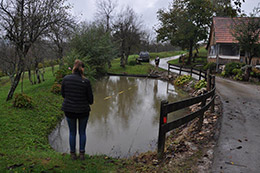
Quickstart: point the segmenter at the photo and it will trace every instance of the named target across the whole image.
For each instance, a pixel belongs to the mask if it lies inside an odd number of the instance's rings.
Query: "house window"
[[[235,56],[239,56],[239,46],[235,44],[220,44],[219,53],[220,55]]]

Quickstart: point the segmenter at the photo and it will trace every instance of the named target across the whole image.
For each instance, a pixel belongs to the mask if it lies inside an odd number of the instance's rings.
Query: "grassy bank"
[[[122,74],[149,74],[149,72],[155,68],[154,66],[148,63],[142,62],[141,65],[129,65],[131,61],[135,61],[138,56],[139,55],[131,55],[130,57],[129,55],[128,62],[129,64],[124,68],[120,67],[120,58],[115,59],[112,61],[112,65],[111,69],[108,70],[109,73]],[[161,58],[169,57],[182,54],[186,52],[183,51],[176,51],[172,52],[164,52],[154,53],[150,53],[151,60],[155,59],[158,55]]]
[[[12,107],[12,101],[7,102],[5,101],[10,85],[6,77],[1,78],[0,83],[0,135],[0,172],[14,171],[21,172],[42,172],[40,171],[49,172],[65,172],[73,172],[77,171],[81,172],[105,172],[114,171],[118,169],[123,169],[120,161],[118,160],[108,158],[104,156],[87,156],[86,161],[72,161],[68,154],[58,153],[51,148],[48,142],[48,134],[54,129],[57,124],[63,117],[63,112],[60,110],[62,101],[63,100],[61,96],[53,94],[50,91],[54,81],[54,77],[51,72],[51,68],[46,68],[45,79],[46,79],[42,84],[31,85],[25,75],[24,86],[24,92],[33,99],[33,109],[20,109]],[[17,92],[20,92],[20,84],[17,88]]]

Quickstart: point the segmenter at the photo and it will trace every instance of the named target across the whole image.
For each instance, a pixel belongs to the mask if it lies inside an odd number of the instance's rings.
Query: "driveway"
[[[222,172],[227,173],[259,173],[260,171],[260,86],[237,82],[217,77],[216,80],[217,91],[220,96],[223,103],[223,115],[221,121],[221,128],[219,138],[216,146],[214,150],[214,158],[212,168],[212,173],[218,173]]]
[[[171,60],[177,59],[182,55],[176,55],[178,56],[174,56],[165,58],[160,58],[159,68],[161,68],[167,70],[168,70],[168,63],[167,62]],[[150,65],[151,64],[155,66],[155,60],[151,60],[153,61],[150,61]],[[178,73],[178,71],[174,72],[176,71],[173,72]]]

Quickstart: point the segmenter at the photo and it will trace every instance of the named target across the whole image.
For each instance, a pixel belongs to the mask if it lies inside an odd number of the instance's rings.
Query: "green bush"
[[[20,94],[16,94],[14,99],[13,104],[14,107],[23,108],[32,108],[32,98],[26,95],[26,94],[18,93]]]
[[[250,74],[252,77],[256,77],[260,78],[260,70],[256,68],[252,68],[252,72],[251,70]]]
[[[207,83],[204,79],[202,80],[201,80],[196,83],[194,88],[197,90],[199,90],[199,89],[207,87]]]
[[[174,84],[178,86],[180,86],[192,80],[192,77],[189,75],[182,75],[184,76],[179,76],[179,77],[175,79]]]
[[[242,81],[243,79],[243,73],[242,69],[233,69],[232,72],[235,76],[233,78],[234,80],[238,80]]]
[[[231,62],[233,63],[229,63],[225,65],[225,70],[224,68],[225,72],[225,75],[228,76],[237,75],[233,73],[233,70],[236,69],[242,69],[240,68],[244,66],[244,64],[235,62]]]
[[[221,74],[221,76],[225,77],[226,76],[226,72],[224,71],[222,71]]]
[[[216,70],[216,63],[212,62],[208,63],[203,67],[204,72],[205,70],[206,72],[209,68],[210,72],[212,72]]]
[[[63,67],[56,72],[55,75],[55,82],[58,82],[56,83],[61,84],[63,79],[66,75],[67,75],[72,73],[71,69],[72,71],[71,67],[65,66]]]
[[[128,64],[131,66],[135,66],[136,65],[136,61],[135,60],[131,60],[131,62],[130,60]]]
[[[0,77],[6,76],[5,75],[1,70],[0,72]]]
[[[52,87],[51,90],[52,93],[56,94],[60,94],[61,92],[61,84],[60,84],[56,82],[55,82]]]

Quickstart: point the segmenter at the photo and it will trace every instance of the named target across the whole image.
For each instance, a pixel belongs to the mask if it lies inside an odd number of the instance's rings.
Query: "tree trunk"
[[[21,84],[21,93],[23,93],[23,86],[24,74],[25,72],[22,73]]]
[[[189,52],[188,62],[187,63],[188,65],[191,64],[192,53],[193,45],[193,41],[190,41]]]
[[[108,68],[110,69],[112,67],[111,62],[112,61],[108,60]]]
[[[14,73],[11,73],[7,72],[8,77],[9,76],[11,82],[11,86],[14,82],[14,78],[15,79]]]
[[[39,72],[42,77],[42,81],[46,81],[44,79],[44,70],[42,73],[39,69]]]
[[[17,88],[18,85],[21,77],[22,71],[21,69],[16,75],[14,79],[14,82],[12,84],[7,97],[6,101],[10,100],[11,99],[12,99],[14,93],[16,88]]]
[[[36,70],[37,82],[38,84],[41,83],[40,75],[39,74],[39,70],[37,66]]]
[[[60,46],[58,51],[60,52],[58,52],[59,62],[59,69],[60,69],[64,66],[63,57],[63,48],[61,47]]]
[[[28,76],[29,80],[33,86],[33,84],[34,84],[31,77],[31,71],[28,67]]]
[[[34,70],[34,75],[33,73],[34,79],[34,84],[36,84],[35,76],[36,72],[36,70]]]
[[[52,73],[54,77],[55,76],[54,69],[54,64],[51,65],[52,69]]]
[[[120,61],[120,66],[124,68],[125,68],[125,59],[124,55],[125,57],[124,52],[121,56]]]
[[[196,52],[193,57],[193,63],[195,63],[197,56],[199,52],[197,47],[195,48],[196,50]]]

